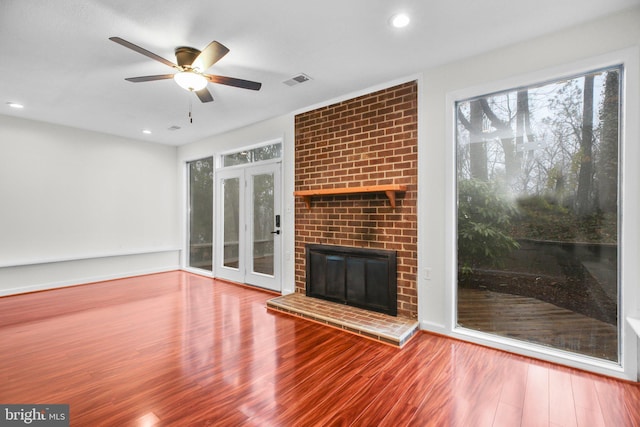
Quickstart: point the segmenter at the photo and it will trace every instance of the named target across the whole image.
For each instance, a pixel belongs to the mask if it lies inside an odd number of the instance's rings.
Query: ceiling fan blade
[[[255,90],[260,90],[262,83],[256,82],[235,78],[223,76],[215,75],[203,74],[209,81],[220,84],[242,88],[246,89]]]
[[[191,65],[192,68],[198,68],[200,72],[204,72],[228,53],[229,49],[220,43],[216,41],[212,41],[205,49],[200,52]]]
[[[200,100],[200,101],[204,103],[213,101],[213,98],[211,94],[206,87],[198,91],[195,91],[196,94]]]
[[[174,74],[165,74],[163,75],[159,75],[143,76],[139,77],[127,78],[125,80],[136,83],[139,82],[143,82],[159,80],[172,79],[174,76]]]
[[[178,66],[172,62],[136,45],[125,40],[119,37],[110,37],[109,39],[119,44],[137,52],[157,61],[174,68],[178,68]]]

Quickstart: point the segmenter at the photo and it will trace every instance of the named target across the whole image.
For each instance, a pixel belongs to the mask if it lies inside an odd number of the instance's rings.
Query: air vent
[[[176,125],[174,125],[170,127],[167,129],[170,131],[175,131],[181,129],[181,127]]]
[[[312,80],[309,76],[303,73],[301,73],[283,82],[285,84],[289,86],[293,86],[307,82],[311,80]]]

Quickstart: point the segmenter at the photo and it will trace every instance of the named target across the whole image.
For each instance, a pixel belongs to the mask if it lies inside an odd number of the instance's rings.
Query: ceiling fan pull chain
[[[193,123],[192,112],[192,107],[191,96],[189,99],[189,119],[191,124]]]

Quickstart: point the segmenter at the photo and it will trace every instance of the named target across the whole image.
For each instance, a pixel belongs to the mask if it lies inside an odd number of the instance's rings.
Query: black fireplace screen
[[[397,267],[396,252],[392,251],[338,246],[307,244],[306,249],[306,295],[397,316]]]

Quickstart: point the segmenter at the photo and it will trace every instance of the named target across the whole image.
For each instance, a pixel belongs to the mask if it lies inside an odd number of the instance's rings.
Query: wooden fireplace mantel
[[[362,186],[354,187],[328,188],[324,189],[306,190],[294,191],[294,195],[297,196],[302,197],[308,209],[311,209],[311,198],[316,197],[330,195],[343,195],[354,194],[377,193],[385,193],[389,200],[392,208],[396,208],[396,192],[406,192],[406,185],[396,184],[391,184],[387,185]]]

